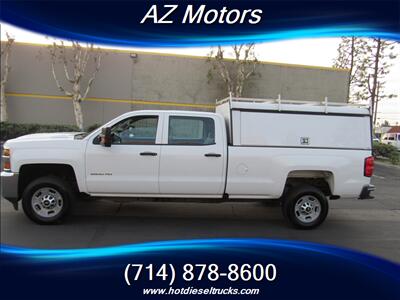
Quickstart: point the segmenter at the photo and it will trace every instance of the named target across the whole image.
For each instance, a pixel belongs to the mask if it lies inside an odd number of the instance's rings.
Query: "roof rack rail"
[[[268,98],[262,99],[264,98],[256,98],[238,97],[234,97],[230,96],[220,100],[216,100],[216,105],[220,105],[227,102],[236,102],[259,103],[278,103],[278,109],[280,110],[282,104],[306,105],[315,106],[325,106],[326,108],[330,106],[340,106],[363,107],[368,107],[368,105],[352,103],[336,102],[329,102],[326,96],[323,101],[315,101],[299,100],[295,100],[281,99],[281,95],[279,94],[277,99]]]

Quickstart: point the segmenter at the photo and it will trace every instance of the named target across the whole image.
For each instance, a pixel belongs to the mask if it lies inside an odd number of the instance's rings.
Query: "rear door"
[[[164,118],[163,143],[161,147],[161,154],[159,182],[160,191],[162,194],[177,195],[205,196],[214,197],[222,195],[224,187],[225,154],[224,143],[221,123],[214,115],[199,115],[189,116],[184,114],[174,113],[170,113]]]

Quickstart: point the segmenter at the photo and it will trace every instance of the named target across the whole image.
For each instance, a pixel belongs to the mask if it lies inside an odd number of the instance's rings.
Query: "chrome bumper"
[[[19,198],[18,191],[18,183],[19,175],[18,173],[6,172],[2,171],[4,172],[1,172],[1,193],[2,197],[3,197],[12,203],[15,209],[18,209],[18,202]]]

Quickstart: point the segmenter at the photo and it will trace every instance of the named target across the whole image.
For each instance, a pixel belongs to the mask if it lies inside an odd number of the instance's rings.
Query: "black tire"
[[[23,193],[22,200],[22,205],[24,212],[28,218],[38,224],[48,225],[61,223],[70,210],[74,196],[73,189],[68,182],[60,178],[52,176],[45,176],[37,179],[28,184]],[[51,215],[44,217],[35,211],[41,209],[39,205],[39,209],[34,209],[34,197],[41,195],[40,190],[42,189],[47,189],[53,194],[61,196],[61,203],[59,198],[54,202],[57,202],[57,209],[52,210],[58,212]],[[47,210],[51,213],[51,208]],[[46,209],[43,209],[44,213]]]
[[[316,227],[323,223],[327,216],[329,210],[329,206],[328,201],[326,197],[322,191],[317,188],[313,186],[307,185],[299,185],[291,188],[283,198],[282,207],[282,212],[285,218],[295,227],[301,229],[311,229]],[[310,209],[312,213],[314,213],[313,209],[319,210],[319,216],[317,211],[315,213],[315,219],[309,217],[310,220],[302,220],[302,218],[307,218],[307,215],[303,215],[297,210],[296,212],[296,204],[299,200],[300,203],[302,198],[306,202],[308,201],[304,199],[309,199],[312,206],[313,205],[319,203],[319,209],[316,205]]]

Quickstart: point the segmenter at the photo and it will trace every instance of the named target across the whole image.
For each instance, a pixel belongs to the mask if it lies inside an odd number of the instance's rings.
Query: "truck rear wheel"
[[[308,185],[300,185],[302,186],[297,186],[290,189],[284,198],[282,205],[282,211],[287,220],[294,226],[301,229],[311,229],[320,225],[325,219],[328,213],[329,207],[327,198],[318,188]]]
[[[53,224],[60,223],[67,214],[71,205],[71,202],[73,198],[73,194],[72,189],[68,182],[60,178],[49,176],[39,178],[31,182],[26,188],[23,193],[22,200],[22,206],[25,213],[31,220],[39,224]]]

